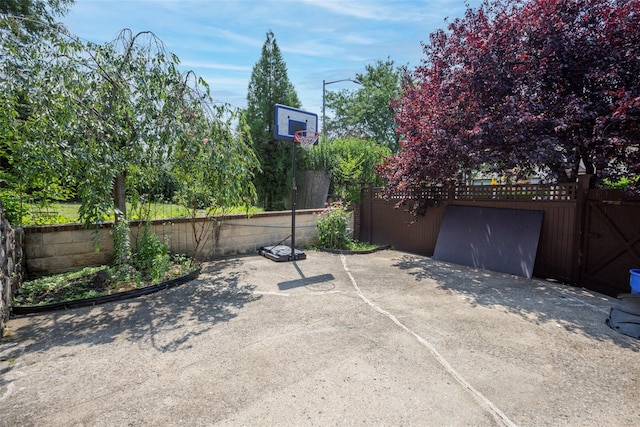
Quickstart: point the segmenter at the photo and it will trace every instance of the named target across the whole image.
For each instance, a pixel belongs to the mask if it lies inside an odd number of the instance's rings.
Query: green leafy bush
[[[116,223],[112,233],[113,233],[114,250],[113,257],[113,266],[122,266],[122,267],[131,265],[131,249],[128,220],[124,219],[121,212],[117,212],[116,215],[119,215],[119,219]]]
[[[21,201],[21,196],[11,189],[3,189],[0,193],[0,202],[4,211],[5,216],[12,225],[21,225],[23,222],[23,218],[29,214],[29,205]]]
[[[640,182],[640,177],[623,177],[615,181],[608,179],[603,180],[604,187],[610,189],[622,190],[626,190],[631,187],[638,185],[638,182]]]
[[[382,162],[391,152],[388,148],[375,143],[375,141],[355,138],[344,138],[335,140],[331,144],[336,160],[333,177],[334,192],[344,200],[347,205],[360,202],[360,195],[361,189],[371,183],[376,186],[381,185],[383,182],[376,172],[376,166]]]
[[[300,150],[300,170],[318,170],[331,171],[335,168],[337,161],[336,155],[331,142],[327,141],[321,141],[315,145],[308,151]]]
[[[138,240],[137,248],[133,256],[133,263],[136,269],[143,274],[148,276],[155,280],[164,276],[171,264],[171,260],[168,251],[168,246],[160,241],[157,235],[152,232],[151,227],[151,222],[146,221]]]
[[[382,146],[371,140],[355,138],[342,138],[330,141],[322,141],[307,152],[301,152],[300,166],[301,170],[324,170],[333,172],[333,190],[346,204],[359,203],[361,189],[371,183],[376,186],[382,185],[383,182],[376,172],[376,167],[392,152],[386,147]]]
[[[320,247],[331,249],[345,249],[350,242],[349,231],[349,214],[343,204],[339,201],[333,203],[320,213],[317,223],[318,241]]]

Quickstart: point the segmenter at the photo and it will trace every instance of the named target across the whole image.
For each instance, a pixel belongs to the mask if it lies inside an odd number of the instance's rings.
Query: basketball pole
[[[284,141],[292,141],[292,159],[291,218],[291,234],[277,244],[270,246],[263,246],[258,249],[258,253],[276,262],[303,260],[307,258],[303,251],[296,251],[295,247],[296,243],[296,224],[295,220],[297,205],[297,145],[300,144],[305,149],[312,146],[318,139],[319,132],[317,132],[318,118],[316,114],[280,104],[275,104],[275,124],[273,131],[275,140]],[[288,248],[285,241],[289,238],[291,239]]]
[[[290,258],[292,261],[296,261],[295,248],[295,217],[297,201],[297,185],[296,180],[297,158],[297,150],[295,138],[292,142],[293,146],[292,153],[292,164],[293,168],[292,175],[292,210],[291,235]]]

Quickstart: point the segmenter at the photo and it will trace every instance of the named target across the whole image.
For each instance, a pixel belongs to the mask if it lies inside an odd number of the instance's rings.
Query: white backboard
[[[318,115],[298,109],[280,104],[275,104],[275,122],[274,137],[279,140],[284,140],[293,141],[295,131],[303,130],[318,131]]]

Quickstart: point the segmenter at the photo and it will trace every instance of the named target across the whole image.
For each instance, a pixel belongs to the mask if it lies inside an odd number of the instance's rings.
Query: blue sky
[[[305,110],[321,115],[323,80],[330,81],[352,78],[364,71],[366,65],[389,58],[397,65],[418,66],[423,56],[421,42],[428,42],[430,32],[446,26],[445,18],[461,17],[465,10],[465,0],[340,0],[126,0],[77,0],[62,21],[72,33],[84,39],[99,43],[112,41],[122,29],[127,28],[135,32],[151,30],[164,42],[168,50],[179,57],[184,70],[193,70],[210,84],[214,100],[242,108],[246,107],[246,95],[252,69],[260,57],[267,31],[272,30],[288,67],[288,74]],[[355,89],[352,82],[340,82],[325,86],[327,90]],[[467,0],[471,7],[477,7],[481,0]]]

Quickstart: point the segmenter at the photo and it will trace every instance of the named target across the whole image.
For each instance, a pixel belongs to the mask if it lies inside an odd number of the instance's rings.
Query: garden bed
[[[376,246],[371,248],[359,249],[339,249],[319,248],[320,251],[337,254],[353,255],[356,254],[368,254],[387,249],[391,249],[391,245],[386,245],[382,246]]]
[[[87,268],[74,272],[38,279],[34,281],[24,283],[18,291],[12,307],[12,315],[22,315],[90,306],[133,298],[177,286],[197,278],[200,272],[199,268],[184,269],[184,266],[177,265],[161,280],[114,280],[110,278],[109,269],[105,267],[97,267]]]

